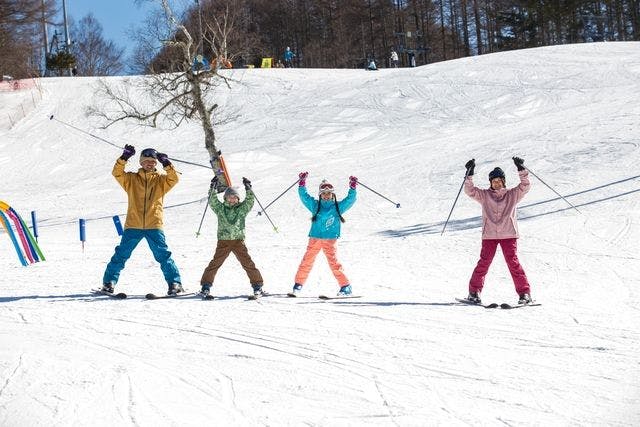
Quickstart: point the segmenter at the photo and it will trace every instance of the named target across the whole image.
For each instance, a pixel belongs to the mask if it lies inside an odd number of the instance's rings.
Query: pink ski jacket
[[[496,190],[490,189],[481,189],[474,186],[472,176],[467,177],[464,184],[464,190],[467,195],[480,203],[482,207],[482,216],[483,224],[482,239],[506,239],[519,237],[516,214],[516,205],[530,189],[530,182],[528,178],[528,172],[525,168],[525,170],[518,172],[520,179],[519,185],[513,188]]]

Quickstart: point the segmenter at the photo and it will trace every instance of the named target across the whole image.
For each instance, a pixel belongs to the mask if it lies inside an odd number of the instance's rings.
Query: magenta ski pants
[[[488,239],[482,240],[482,246],[479,260],[472,274],[469,284],[469,292],[481,292],[483,288],[485,278],[496,252],[498,245],[500,245],[504,258],[506,262],[514,283],[517,294],[530,293],[530,287],[525,273],[517,257],[517,239],[513,238],[508,239]]]

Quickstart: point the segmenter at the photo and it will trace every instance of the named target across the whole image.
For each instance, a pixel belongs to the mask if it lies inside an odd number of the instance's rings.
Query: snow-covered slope
[[[218,141],[236,183],[249,176],[263,206],[296,181],[298,171],[308,170],[311,191],[326,177],[345,196],[349,174],[402,207],[398,207],[361,185],[357,203],[347,214],[338,253],[359,299],[323,303],[313,297],[338,289],[321,255],[300,299],[273,297],[252,303],[242,298],[250,289],[245,274],[232,256],[220,270],[213,289],[219,301],[181,300],[146,301],[138,296],[165,291],[162,275],[145,243],[137,247],[116,288],[134,296],[122,302],[90,296],[119,240],[110,216],[126,213],[126,196],[110,174],[120,151],[99,137],[120,146],[154,147],[179,160],[207,164],[202,134],[196,123],[174,130],[146,129],[127,122],[101,131],[99,122],[84,115],[87,104],[105,102],[94,98],[96,80],[89,78],[53,78],[41,80],[43,95],[36,108],[9,130],[0,132],[1,197],[27,220],[32,209],[39,215],[39,241],[47,261],[22,268],[6,233],[0,233],[0,426],[60,425],[638,425],[640,421],[639,311],[640,185],[638,121],[640,117],[640,43],[601,43],[542,48],[474,57],[411,69],[378,70],[235,70],[232,90],[219,93],[220,111],[234,119],[218,128]],[[476,158],[476,182],[481,185],[495,165],[506,170],[508,187],[518,182],[511,156],[520,155],[532,172],[532,189],[520,205],[519,256],[532,284],[532,295],[542,306],[512,311],[452,305],[454,298],[466,296],[468,280],[480,252],[480,207],[462,193],[443,236],[440,232],[462,182],[465,161]],[[201,237],[196,236],[212,171],[176,161],[182,180],[165,199],[165,233],[187,289],[195,290],[215,247],[216,216],[206,212]],[[278,231],[254,208],[247,221],[247,244],[270,292],[287,293],[306,245],[310,214],[299,203],[294,187],[267,210]],[[496,256],[482,296],[486,302],[515,302],[516,293],[501,254]],[[21,93],[0,93],[0,114],[7,114]],[[78,218],[88,219],[84,251],[78,237]],[[541,180],[566,197],[580,212],[557,197]]]

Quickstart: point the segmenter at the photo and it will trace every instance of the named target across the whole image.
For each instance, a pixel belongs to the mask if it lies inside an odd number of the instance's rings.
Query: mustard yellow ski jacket
[[[124,228],[147,229],[161,229],[163,225],[163,198],[179,180],[177,173],[172,164],[164,168],[166,175],[161,175],[156,171],[146,172],[142,167],[136,172],[124,172],[126,161],[118,158],[113,168],[112,174],[128,195],[128,209]]]

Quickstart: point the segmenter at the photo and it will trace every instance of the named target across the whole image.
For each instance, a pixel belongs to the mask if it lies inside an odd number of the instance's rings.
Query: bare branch
[[[194,60],[197,54],[194,39],[186,26],[179,21],[171,9],[168,0],[155,0],[161,5],[166,26],[170,30],[170,34],[159,39],[163,46],[164,64],[159,66],[166,70],[168,65],[172,72],[155,73],[126,80],[120,85],[109,84],[106,80],[100,80],[97,91],[98,96],[111,102],[99,108],[95,106],[87,110],[88,114],[98,117],[105,121],[107,127],[124,120],[134,120],[146,126],[156,127],[160,126],[177,127],[188,121],[197,120],[201,124],[204,134],[205,146],[212,157],[217,156],[216,137],[213,126],[235,120],[238,116],[237,112],[223,117],[218,114],[213,118],[214,111],[218,113],[218,104],[214,102],[214,92],[222,86],[230,89],[234,79],[226,73],[220,74],[215,63],[210,69],[198,69]],[[227,55],[227,41],[234,29],[234,18],[231,8],[227,7],[222,17],[214,17],[216,23],[208,32],[214,35],[211,40],[213,50]]]

